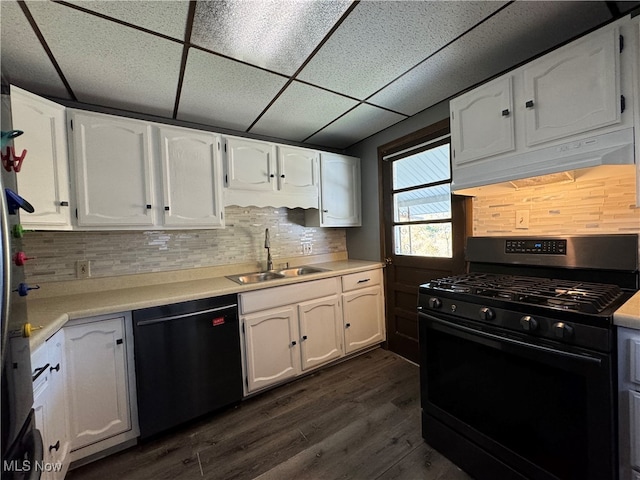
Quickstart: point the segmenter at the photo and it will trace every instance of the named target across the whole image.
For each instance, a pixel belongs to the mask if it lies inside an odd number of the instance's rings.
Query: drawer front
[[[342,286],[343,292],[346,292],[362,288],[378,285],[382,283],[382,269],[376,269],[363,272],[346,275],[342,276]]]
[[[270,288],[239,294],[239,305],[241,314],[245,314],[298,303],[333,295],[339,293],[339,277],[336,277],[319,280],[304,282],[296,284]]]

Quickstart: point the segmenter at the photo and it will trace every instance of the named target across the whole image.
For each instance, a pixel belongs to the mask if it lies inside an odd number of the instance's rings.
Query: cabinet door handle
[[[50,367],[50,363],[47,363],[45,366],[37,368],[32,376],[32,381],[35,381],[40,376]]]
[[[504,111],[503,109],[501,113],[502,115],[502,116],[506,117],[510,115],[510,113],[509,109],[504,109]]]
[[[50,370],[50,372],[53,372],[55,370],[57,372],[61,371],[60,370],[60,363],[58,363],[55,367],[51,367]]]
[[[146,204],[146,209],[150,210],[151,208],[152,210],[152,205],[150,204]]]
[[[292,341],[291,344],[291,346],[294,346],[298,343],[296,341]]]
[[[63,206],[68,207],[69,206],[69,202],[67,201],[61,201],[60,204],[60,206]]]
[[[165,211],[169,211],[170,209],[170,207],[169,206],[165,206],[164,209]]]
[[[117,345],[119,345],[123,344],[123,339],[117,339],[116,342]]]
[[[274,174],[270,174],[269,176],[270,178],[274,178],[276,176]]]
[[[345,327],[348,328],[352,325],[350,323],[346,323]]]
[[[534,103],[533,100],[530,100],[525,103],[526,108],[532,108],[534,107]]]
[[[49,451],[50,453],[53,449],[54,450],[58,451],[60,447],[60,442],[59,440],[55,443],[57,444],[51,445],[49,447]]]
[[[305,335],[302,337],[302,340],[307,340],[308,337]]]
[[[279,176],[284,179],[286,177],[284,176],[286,175],[282,174]]]
[[[372,279],[368,278],[366,279],[362,279],[357,281],[358,284],[360,284],[368,282]]]
[[[323,209],[323,213],[328,213],[328,210],[327,209]]]

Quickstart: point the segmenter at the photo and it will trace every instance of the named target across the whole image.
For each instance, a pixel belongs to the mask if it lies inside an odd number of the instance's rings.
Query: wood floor
[[[420,434],[419,373],[418,367],[385,350],[377,349],[360,356],[244,401],[238,406],[210,416],[163,436],[72,471],[67,476],[68,480],[189,479],[229,480],[233,479],[288,480],[322,479],[387,480],[397,479],[452,480],[470,480],[467,475],[425,443]]]

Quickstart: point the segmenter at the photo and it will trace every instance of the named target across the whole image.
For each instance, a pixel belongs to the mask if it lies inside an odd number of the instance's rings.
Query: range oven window
[[[423,391],[423,406],[426,412],[499,456],[505,453],[514,458],[516,470],[523,471],[517,463],[533,465],[552,475],[533,476],[539,478],[581,479],[594,478],[594,470],[610,466],[609,454],[611,450],[612,424],[609,418],[612,407],[606,384],[601,387],[603,374],[610,368],[607,361],[579,360],[579,355],[566,359],[556,352],[542,351],[509,345],[494,341],[477,340],[471,333],[458,334],[439,328],[428,328],[420,340],[426,342],[425,382],[426,387]]]

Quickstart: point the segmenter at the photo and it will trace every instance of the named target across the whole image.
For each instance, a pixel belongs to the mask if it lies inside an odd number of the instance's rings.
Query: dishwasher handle
[[[137,321],[136,324],[138,327],[151,325],[175,320],[188,318],[210,313],[233,309],[237,309],[237,304],[232,304],[194,312],[153,319]]]

